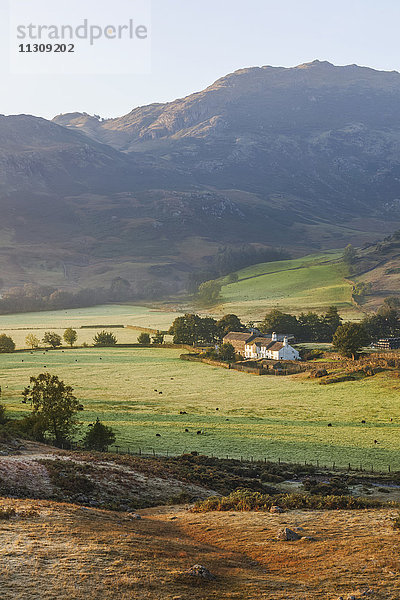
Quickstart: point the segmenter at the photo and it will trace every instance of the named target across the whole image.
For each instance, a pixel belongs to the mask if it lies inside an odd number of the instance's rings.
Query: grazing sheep
[[[218,407],[214,410],[219,411],[219,408]]]
[[[374,440],[374,444],[378,444],[378,441],[376,440]]]
[[[200,429],[198,432],[197,430],[197,435],[201,435],[202,433],[202,432]]]
[[[159,394],[163,394],[162,390],[161,392],[160,390]]]
[[[328,423],[328,427],[332,427],[332,423]]]
[[[361,423],[364,424],[367,422],[364,420],[362,420]]]
[[[161,434],[157,433],[156,436],[157,437],[161,437]]]
[[[189,432],[189,429],[187,428],[185,428],[185,432]]]

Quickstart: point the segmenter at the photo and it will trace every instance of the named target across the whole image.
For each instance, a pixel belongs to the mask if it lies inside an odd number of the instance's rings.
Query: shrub
[[[111,332],[108,332],[104,330],[95,335],[95,336],[93,340],[95,346],[101,346],[105,347],[112,346],[116,345],[117,341],[117,339],[115,335]]]
[[[246,489],[239,489],[227,496],[223,497],[212,497],[200,502],[197,502],[192,510],[196,512],[223,511],[268,511],[273,505],[277,505],[286,510],[301,509],[324,510],[329,510],[375,508],[382,506],[383,502],[361,498],[357,498],[350,496],[340,496],[330,495],[326,496],[301,494],[282,494],[270,495]]]
[[[90,493],[94,490],[95,484],[86,476],[85,472],[89,467],[81,465],[72,461],[58,460],[42,460],[40,461],[46,468],[53,486],[65,493],[70,494],[85,494]]]
[[[105,425],[97,418],[96,422],[88,426],[88,430],[83,440],[84,447],[89,450],[96,450],[102,452],[107,451],[109,446],[115,442],[116,438],[112,428]]]
[[[150,335],[147,333],[142,332],[138,337],[138,343],[142,345],[149,345],[150,343]]]
[[[160,345],[164,343],[164,333],[163,333],[158,330],[157,330],[156,334],[153,335],[152,340],[153,344],[157,344]]]
[[[5,406],[0,404],[0,425],[4,425],[7,421],[6,410]]]
[[[10,507],[0,507],[0,520],[8,520],[16,516],[16,512],[14,508]]]
[[[320,482],[313,478],[309,478],[303,482],[303,486],[305,490],[314,495],[329,496],[333,495],[338,496],[349,495],[349,489],[345,481],[339,478],[333,478],[326,482]]]

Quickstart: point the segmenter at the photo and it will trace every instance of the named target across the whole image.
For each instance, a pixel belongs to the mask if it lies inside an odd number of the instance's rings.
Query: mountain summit
[[[117,274],[131,281],[153,281],[163,277],[179,289],[192,268],[205,269],[220,245],[239,247],[243,245],[285,247],[295,253],[368,241],[400,227],[400,73],[383,72],[355,65],[335,66],[325,61],[315,61],[290,68],[267,66],[241,69],[221,78],[206,89],[172,102],[138,107],[123,117],[105,120],[79,112],[58,116],[51,122],[21,115],[0,118],[0,203],[7,242],[0,248],[6,264],[8,255],[21,266],[15,284],[31,278],[19,257],[24,239],[24,251],[34,255],[46,273],[38,272],[35,277],[69,285],[102,284]],[[53,274],[48,274],[48,256],[57,256]],[[51,224],[46,233],[46,215],[51,215]]]

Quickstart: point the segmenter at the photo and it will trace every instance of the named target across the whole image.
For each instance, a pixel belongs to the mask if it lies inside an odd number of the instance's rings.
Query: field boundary
[[[230,455],[219,456],[215,454],[211,454],[210,458],[236,461],[242,463],[259,464],[275,464],[290,469],[291,466],[299,467],[301,466],[318,468],[326,472],[331,471],[337,473],[363,473],[367,475],[393,475],[397,476],[400,472],[392,469],[391,465],[387,465],[387,470],[375,469],[372,463],[367,465],[350,463],[339,465],[336,461],[328,462],[317,459],[313,460],[305,460],[303,463],[287,461],[281,458],[273,460],[267,457],[241,456],[228,456]],[[145,450],[139,447],[137,451],[131,450],[131,446],[122,446],[114,444],[107,453],[112,453],[135,456],[140,456],[146,458],[174,458],[193,453],[189,451],[185,451],[180,453],[166,451],[163,453],[151,448]],[[202,454],[197,452],[194,455]]]

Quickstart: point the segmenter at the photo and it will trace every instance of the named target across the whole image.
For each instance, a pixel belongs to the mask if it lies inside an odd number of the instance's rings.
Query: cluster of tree
[[[0,314],[15,313],[48,310],[52,310],[76,308],[95,305],[107,301],[108,294],[102,290],[97,290],[85,289],[74,293],[63,290],[45,286],[36,286],[28,284],[22,287],[11,288],[3,292],[0,301]]]
[[[278,309],[274,309],[267,313],[264,320],[259,328],[262,332],[269,333],[290,333],[294,335],[297,340],[306,341],[312,341],[331,342],[334,334],[342,320],[338,312],[337,306],[330,306],[325,314],[319,315],[313,312],[301,313],[298,317],[289,313],[284,313]]]
[[[227,362],[231,362],[235,361],[235,357],[236,355],[235,350],[232,344],[228,343],[225,343],[208,350],[207,349],[206,356],[220,361]]]
[[[129,281],[120,277],[115,277],[108,288],[90,289],[83,289],[76,292],[72,292],[47,286],[40,286],[29,284],[4,290],[0,299],[0,314],[4,314],[77,308],[93,306],[109,302],[117,302],[136,301],[142,299],[158,299],[168,291],[163,292],[163,287],[157,282],[146,281],[136,285],[137,289],[133,289]]]
[[[55,332],[49,331],[45,333],[41,341],[40,340],[37,336],[32,333],[28,334],[25,339],[26,345],[33,349],[38,348],[41,342],[54,348],[60,347],[62,343],[62,339],[60,335]],[[72,347],[77,340],[77,331],[71,328],[68,328],[64,331],[63,338],[66,343]]]
[[[212,344],[219,341],[230,331],[244,331],[245,327],[237,316],[232,314],[225,315],[218,321],[210,317],[201,317],[195,314],[187,314],[175,319],[168,333],[173,336],[173,342],[177,344],[187,344],[191,345],[204,344]]]
[[[290,254],[282,248],[280,249],[253,246],[249,244],[238,247],[221,247],[215,255],[209,257],[209,264],[206,270],[191,273],[188,278],[187,287],[189,293],[197,293],[202,283],[222,277],[241,269],[255,264],[282,260],[290,258]]]
[[[357,252],[354,247],[350,244],[348,244],[345,249],[344,252],[343,257],[343,261],[347,268],[348,274],[350,275],[354,273],[355,268],[354,266],[357,261]]]
[[[353,299],[358,303],[362,301],[365,297],[366,296],[371,293],[372,289],[372,283],[370,282],[358,282],[353,286],[352,295]]]
[[[164,343],[164,335],[162,332],[158,331],[151,337],[148,333],[142,332],[138,337],[138,343],[142,345],[150,345],[151,341],[154,344],[160,345]]]
[[[400,299],[396,297],[389,297],[384,300],[383,305],[373,314],[365,317],[362,322],[364,328],[370,340],[374,341],[388,337],[400,337]]]
[[[30,378],[30,384],[23,391],[23,404],[29,403],[32,409],[31,413],[22,419],[8,419],[4,405],[0,405],[0,425],[20,436],[42,442],[50,442],[58,446],[68,446],[73,439],[78,429],[77,413],[83,410],[83,407],[74,394],[73,388],[67,385],[55,375],[48,373],[43,373]],[[115,442],[115,435],[112,429],[103,424],[97,418],[96,423],[90,424],[83,438],[82,442],[85,448],[102,451],[106,451],[110,445]]]

